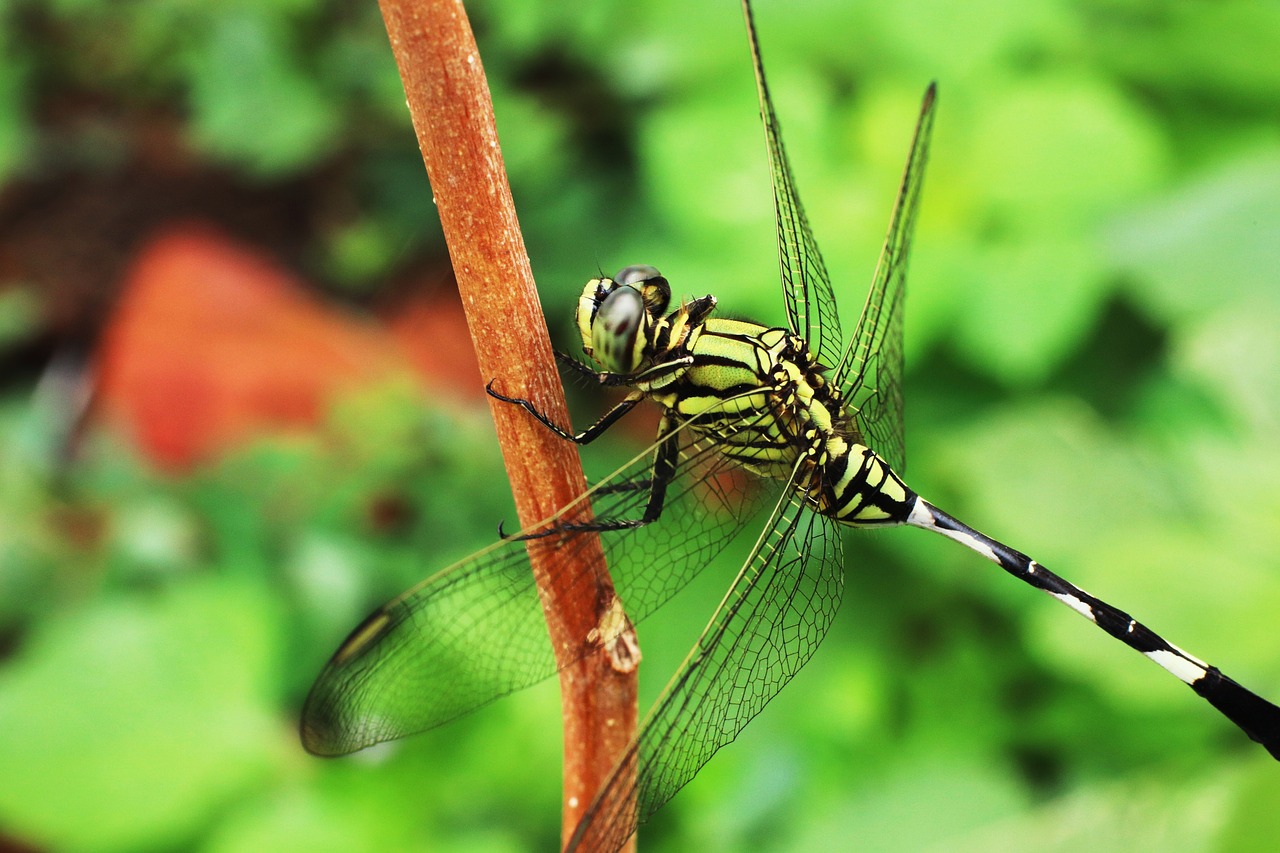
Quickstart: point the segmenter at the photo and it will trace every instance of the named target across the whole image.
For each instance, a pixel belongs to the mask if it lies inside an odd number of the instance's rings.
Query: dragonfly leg
[[[602,372],[594,374],[599,383],[606,386],[633,385],[637,383],[651,383],[670,375],[686,369],[694,363],[694,357],[690,355],[683,355],[654,365],[637,373],[616,373]]]
[[[645,491],[651,490],[654,482],[652,476],[628,480],[620,483],[604,483],[593,489],[593,495],[599,496],[613,494],[619,494],[628,492]]]
[[[557,362],[563,365],[567,368],[583,376],[594,379],[598,373],[590,366],[569,353],[556,349],[554,353]]]
[[[597,386],[601,384],[600,373],[590,365],[569,354],[559,350],[555,350],[556,361],[565,368],[567,373],[573,375],[583,382],[585,386]]]
[[[588,522],[561,522],[553,524],[545,529],[506,538],[517,540],[528,540],[574,532],[600,532],[633,529],[650,524],[660,517],[664,507],[667,489],[676,474],[679,451],[678,436],[671,431],[668,418],[664,415],[659,432],[660,438],[650,477],[604,487],[603,492],[648,491],[648,496],[643,513],[639,518],[598,518]]]
[[[633,486],[638,489],[648,483],[648,499],[641,518],[629,520],[621,519],[608,519],[595,521],[596,529],[607,530],[627,529],[640,527],[656,521],[661,515],[664,506],[667,488],[676,475],[679,452],[679,439],[672,429],[670,416],[664,414],[659,429],[660,442],[657,449],[651,474],[647,480],[637,480]]]
[[[1123,611],[1087,593],[1023,554],[977,531],[918,497],[908,523],[940,533],[974,550],[1024,582],[1047,593],[1091,621],[1108,634],[1146,656],[1189,686],[1280,761],[1280,708],[1243,687],[1212,666],[1177,647]]]
[[[585,430],[575,434],[557,425],[535,407],[533,403],[522,398],[509,397],[493,389],[493,385],[496,380],[491,380],[486,386],[486,392],[494,398],[504,402],[520,406],[534,417],[542,424],[560,437],[580,445],[590,444],[645,397],[640,391],[634,392],[621,401]]]

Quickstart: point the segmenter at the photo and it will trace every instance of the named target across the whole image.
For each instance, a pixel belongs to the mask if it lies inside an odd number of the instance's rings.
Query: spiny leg
[[[522,398],[509,397],[493,389],[494,379],[485,386],[486,393],[503,402],[520,406],[546,427],[562,438],[580,445],[589,444],[610,428],[616,421],[633,409],[636,404],[645,398],[642,392],[637,391],[630,394],[582,432],[575,434],[554,423],[530,401]]]
[[[557,349],[554,353],[557,362],[562,365],[569,371],[584,379],[598,381],[598,374],[596,370],[569,354]]]
[[[573,532],[599,532],[632,529],[650,524],[660,517],[664,506],[668,487],[677,474],[679,455],[679,435],[672,424],[671,418],[664,414],[659,427],[657,447],[650,476],[632,482],[605,487],[598,493],[607,494],[648,489],[649,497],[641,517],[637,519],[598,519],[588,522],[559,522],[544,530],[522,534],[513,538],[519,540],[527,540]],[[554,426],[533,412],[543,423],[556,430]],[[491,391],[498,399],[506,399]],[[500,536],[506,538],[500,527]]]
[[[557,350],[555,354],[558,362],[577,375],[606,387],[631,386],[641,382],[650,382],[687,367],[693,363],[693,358],[688,355],[673,358],[635,373],[613,373],[597,371],[575,358]],[[493,392],[486,386],[491,395],[508,402],[520,402],[515,399],[509,399]],[[714,308],[714,297],[703,297],[711,300]]]
[[[560,437],[579,445],[590,444],[642,400],[644,396],[641,392],[634,392],[607,412],[585,430],[576,434],[572,433],[556,424],[545,415],[529,400],[504,395],[493,388],[495,379],[486,384],[486,393],[503,402],[519,406],[524,409],[544,426]],[[508,538],[500,521],[498,528],[499,539],[513,538],[519,541],[542,538],[553,534],[575,531],[618,529],[595,522],[584,524],[565,523],[557,524],[545,530]],[[572,359],[567,359],[594,376],[593,372]]]
[[[909,524],[940,533],[974,550],[1024,582],[1044,591],[1094,623],[1108,634],[1141,653],[1188,685],[1280,761],[1280,708],[1239,685],[1219,670],[1170,643],[1126,613],[1090,595],[1023,554],[977,531],[921,499],[917,498],[908,520]]]

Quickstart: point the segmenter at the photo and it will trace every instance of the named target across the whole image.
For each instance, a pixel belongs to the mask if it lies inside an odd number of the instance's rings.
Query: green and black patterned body
[[[804,341],[786,329],[765,327],[747,322],[712,318],[693,338],[693,361],[677,379],[660,390],[647,391],[650,397],[680,418],[696,418],[694,429],[716,442],[721,452],[757,475],[778,479],[790,478],[798,466],[794,486],[805,491],[816,511],[849,525],[864,526],[905,523],[915,496],[882,458],[868,447],[838,388],[828,381]]]
[[[579,302],[579,324],[587,351],[599,358],[602,350],[608,350],[610,374],[664,408],[664,433],[685,426],[714,445],[716,451],[757,476],[791,481],[793,487],[803,491],[812,509],[847,525],[864,526],[906,523],[916,497],[886,462],[865,444],[856,416],[801,337],[788,329],[708,316],[716,303],[713,296],[703,297],[664,317],[670,287],[654,267],[640,265],[623,269],[615,278],[589,281]],[[630,306],[636,310],[622,317],[619,305]],[[619,327],[625,340],[613,342]]]
[[[749,3],[743,3],[773,184],[785,327],[715,317],[716,297],[708,295],[671,307],[671,286],[652,266],[632,266],[586,283],[575,316],[585,352],[599,368],[570,359],[572,368],[605,385],[630,388],[627,398],[578,434],[551,422],[530,401],[488,388],[495,397],[522,407],[558,435],[585,445],[644,400],[663,411],[656,440],[645,452],[589,490],[590,512],[581,501],[436,573],[376,611],[352,632],[319,676],[303,710],[302,737],[308,750],[338,755],[435,726],[553,673],[554,667],[527,553],[540,550],[555,570],[571,573],[588,533],[599,535],[627,616],[640,621],[682,588],[740,531],[758,531],[755,543],[683,665],[676,672],[572,836],[569,851],[614,851],[719,750],[730,742],[811,657],[829,628],[840,603],[845,568],[839,527],[910,525],[945,535],[1057,600],[1180,679],[1279,759],[1280,710],[1121,611],[1047,570],[1042,564],[956,520],[913,492],[899,476],[905,463],[902,411],[902,295],[935,106],[935,89],[926,90],[886,239],[860,319],[847,341],[841,332],[834,291],[800,202],[766,82]],[[565,578],[569,584],[593,582],[584,574]],[[735,468],[754,478],[720,477]]]

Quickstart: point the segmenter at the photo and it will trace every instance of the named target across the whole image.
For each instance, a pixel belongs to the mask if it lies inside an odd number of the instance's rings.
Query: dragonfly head
[[[593,279],[586,284],[579,300],[576,317],[585,352],[610,373],[627,374],[635,372],[646,358],[653,324],[664,315],[670,301],[670,285],[655,267],[647,265],[634,265],[623,268],[612,278]]]

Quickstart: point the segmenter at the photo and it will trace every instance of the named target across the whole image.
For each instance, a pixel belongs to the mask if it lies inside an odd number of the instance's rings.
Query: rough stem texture
[[[379,0],[433,192],[483,377],[499,379],[501,390],[530,399],[558,423],[568,423],[568,413],[499,148],[491,100],[474,37],[459,0]],[[598,543],[581,551],[584,566],[552,568],[550,560],[534,558],[533,567],[560,671],[564,735],[564,801],[562,837],[567,839],[634,734],[636,715],[636,671],[620,672],[606,652],[587,638],[600,636],[599,626],[617,618],[612,587]],[[544,519],[582,494],[585,482],[576,448],[553,435],[517,407],[490,400],[522,527]],[[594,583],[570,585],[556,581],[584,570],[594,573]],[[544,557],[554,549],[539,548]]]

